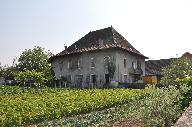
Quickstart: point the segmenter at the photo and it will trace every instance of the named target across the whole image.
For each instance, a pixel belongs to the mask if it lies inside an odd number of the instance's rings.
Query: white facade
[[[138,80],[142,80],[142,76],[144,76],[145,72],[145,58],[142,57],[136,54],[126,51],[114,48],[112,49],[97,50],[95,51],[85,52],[67,55],[62,56],[58,57],[52,61],[52,66],[55,73],[56,78],[59,79],[63,79],[67,80],[67,82],[68,86],[73,87],[103,87],[110,84],[109,83],[110,81],[121,82],[131,83],[132,82],[137,82]],[[108,69],[106,63],[106,59],[107,59],[114,63],[116,67],[115,72],[113,79],[109,79]]]

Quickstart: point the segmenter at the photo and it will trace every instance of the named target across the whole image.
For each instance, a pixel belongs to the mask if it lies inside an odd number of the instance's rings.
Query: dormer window
[[[102,47],[103,45],[103,40],[101,39],[99,39],[99,46]]]

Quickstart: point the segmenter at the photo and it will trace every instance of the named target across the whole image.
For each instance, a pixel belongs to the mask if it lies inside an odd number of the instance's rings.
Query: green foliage
[[[0,77],[4,76],[3,75],[4,68],[1,66],[1,62],[0,65]]]
[[[189,86],[183,85],[178,89],[172,86],[168,88],[158,89],[133,90],[123,89],[96,89],[90,90],[56,89],[43,89],[40,93],[30,88],[30,91],[21,92],[18,87],[14,90],[11,88],[0,87],[0,122],[0,126],[18,126],[31,124],[38,123],[42,123],[37,126],[67,126],[71,127],[76,126],[111,126],[115,121],[130,120],[134,119],[138,121],[143,126],[149,127],[150,126],[159,126],[164,127],[171,126],[180,115],[183,109],[182,106],[184,96],[189,90]],[[59,119],[61,120],[55,120],[52,122],[47,122],[54,119]],[[70,116],[63,119],[60,119],[63,116]],[[1,91],[5,91],[9,94],[4,94],[6,93]],[[87,113],[91,111],[91,113]],[[46,121],[43,123],[41,122]]]
[[[181,79],[179,79],[175,80],[179,83],[179,87],[183,87],[181,86],[185,85],[189,88],[187,92],[182,92],[181,90],[181,94],[182,93],[184,97],[181,102],[183,102],[181,104],[183,108],[188,107],[192,100],[192,77],[188,77]]]
[[[52,55],[52,53],[48,51],[47,53],[45,50],[45,49],[38,46],[31,49],[26,49],[21,55],[18,60],[18,64],[17,66],[20,72],[21,71],[28,71],[26,70],[30,71],[43,72],[48,79],[54,78],[52,76],[52,71],[51,66],[48,62],[49,57],[53,56]]]
[[[173,85],[174,86],[179,85],[177,81],[175,80],[179,78],[180,79],[184,78],[188,76],[192,76],[192,62],[191,60],[183,59],[178,59],[174,61],[173,62],[171,65],[172,66],[166,67],[164,68],[162,72],[163,76],[161,80],[161,84],[166,87],[171,86],[169,85]]]
[[[15,73],[17,72],[17,68],[15,66],[11,66],[9,67],[1,67],[0,72],[0,77],[3,77],[7,79],[14,79]]]
[[[4,86],[0,84],[0,95],[4,95],[13,94],[19,94],[23,92],[21,88],[18,86]]]
[[[151,126],[157,126],[168,127],[172,125],[175,120],[179,117],[182,111],[182,109],[180,103],[180,102],[183,98],[181,91],[174,87],[169,87],[171,88],[157,89],[157,91],[152,94],[149,95],[149,96],[138,103],[137,103],[135,108],[136,112],[136,116],[137,114],[140,118],[142,122],[146,127]],[[189,89],[186,87],[182,86],[183,88],[182,87],[183,92],[185,92]]]
[[[121,104],[127,103],[139,98],[142,98],[151,92],[151,90],[139,90],[117,89],[104,89],[82,90],[71,90],[65,89],[61,90],[57,89],[56,90],[52,89],[45,89],[40,92],[36,92],[32,89],[32,90],[17,94],[3,94],[1,91],[0,100],[0,126],[19,126],[28,124],[37,123],[44,121],[62,117],[63,116],[69,116],[81,113],[86,113],[92,111],[99,110]]]
[[[79,126],[113,126],[113,123],[119,121],[121,124],[121,121],[137,121],[131,126],[135,126],[139,124],[138,123],[143,126],[150,127],[168,127],[174,124],[175,120],[179,117],[182,111],[182,109],[180,105],[180,101],[181,101],[183,97],[181,93],[181,91],[184,93],[188,91],[188,87],[184,85],[183,85],[181,89],[179,90],[174,87],[172,87],[161,89],[151,90],[150,94],[146,94],[142,97],[133,99],[125,104],[117,105],[111,108],[106,109],[101,111],[92,112],[88,114],[80,115],[63,119],[57,120],[53,122],[46,122],[39,125],[40,126],[66,126],[70,127]]]
[[[107,64],[109,76],[111,79],[114,77],[115,69],[116,71],[116,66],[113,62],[109,61]]]
[[[34,84],[36,87],[39,86],[43,86],[44,84],[45,79],[45,75],[41,72],[37,72],[33,70],[31,71],[28,70],[24,72],[19,72],[15,74],[15,78],[18,82],[19,80],[19,82],[21,86],[25,86],[26,83],[30,81],[28,80],[34,80]]]

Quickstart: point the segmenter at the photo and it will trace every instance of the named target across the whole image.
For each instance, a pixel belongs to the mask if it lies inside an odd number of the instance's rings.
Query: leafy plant
[[[163,73],[163,76],[161,80],[161,84],[166,87],[170,86],[171,85],[176,86],[180,84],[176,81],[176,79],[180,79],[190,76],[192,76],[192,61],[187,59],[183,59],[179,58],[181,59],[177,59],[172,62],[172,64],[168,67],[163,68],[162,75]]]
[[[107,65],[108,69],[108,71],[110,79],[111,79],[115,76],[114,75],[116,69],[116,66],[113,62],[109,61],[108,61]]]
[[[45,49],[41,47],[37,46],[32,49],[27,49],[23,52],[22,53],[18,60],[18,62],[17,67],[19,71],[32,71],[41,72],[45,75],[47,79],[52,79],[53,77],[53,71],[51,67],[50,63],[48,63],[48,59],[52,56],[52,53],[48,51],[45,51]]]
[[[182,109],[180,105],[180,101],[182,101],[183,96],[181,92],[181,91],[184,93],[188,91],[188,87],[184,85],[183,85],[180,90],[172,86],[168,88],[161,89],[157,89],[150,92],[150,94],[145,94],[144,96],[140,96],[139,98],[132,99],[131,101],[127,102],[124,104],[116,105],[111,108],[105,109],[101,111],[95,111],[87,114],[79,115],[49,122],[44,122],[40,124],[37,125],[40,126],[58,126],[56,125],[63,126],[67,126],[71,127],[76,126],[113,126],[114,123],[118,121],[121,123],[121,121],[127,121],[130,127],[130,121],[134,121],[133,126],[137,126],[139,124],[138,123],[143,126],[149,127],[153,126],[158,127],[167,127],[173,125],[175,121],[180,115],[183,109]]]
[[[138,103],[137,103],[135,107],[136,113],[140,118],[144,125],[148,127],[149,126],[158,126],[167,127],[172,125],[174,121],[178,118],[182,111],[182,109],[180,103],[180,102],[183,98],[183,97],[179,90],[174,87],[171,87],[167,88],[161,89],[157,89],[157,91],[152,94],[149,95],[149,96]],[[186,92],[188,89],[188,88],[183,86],[182,90]]]
[[[190,103],[192,100],[192,77],[188,77],[181,79],[177,79],[175,80],[179,83],[179,87],[182,88],[183,84],[184,85],[188,87],[188,91],[182,92],[184,91],[180,91],[184,97],[181,102],[181,104],[183,108],[188,107]]]
[[[37,86],[40,87],[38,86],[43,86],[44,84],[45,79],[46,79],[44,74],[42,72],[30,71],[28,70],[24,72],[20,72],[16,73],[15,79],[18,80],[21,86],[25,86],[27,82],[28,83],[32,83],[33,81],[33,85],[37,87]]]
[[[37,123],[54,119],[60,118],[63,116],[71,116],[82,113],[86,113],[92,111],[99,110],[126,103],[132,101],[136,99],[142,98],[152,92],[149,90],[139,90],[117,89],[100,89],[86,90],[52,89],[43,89],[42,92],[37,92],[31,88],[30,91],[26,91],[22,93],[14,94],[4,94],[0,92],[0,126],[18,126],[30,124]]]

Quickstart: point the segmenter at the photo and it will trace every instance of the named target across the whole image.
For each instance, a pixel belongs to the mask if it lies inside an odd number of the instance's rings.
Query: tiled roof
[[[173,61],[177,59],[175,58],[171,58],[169,59],[165,59],[155,60],[151,60],[145,61],[145,75],[162,75],[162,68],[165,67],[170,66],[172,62]],[[192,60],[192,54],[191,54],[188,52],[185,53],[179,58],[184,59]]]
[[[104,49],[117,48],[128,51],[129,52],[133,53],[142,57],[147,58],[147,57],[142,54],[131,45],[124,37],[120,34],[111,26],[111,27],[106,28],[90,32],[80,39],[74,43],[66,49],[61,52],[50,58],[50,61],[57,57],[71,54],[75,53],[79,53],[91,51],[100,50]]]
[[[186,58],[192,60],[192,54],[191,54],[188,52],[184,53],[181,57],[182,58]]]
[[[170,66],[173,60],[175,60],[175,58],[170,58],[172,59],[165,59],[155,60],[151,60],[145,61],[145,75],[162,75],[162,68],[165,67]]]

